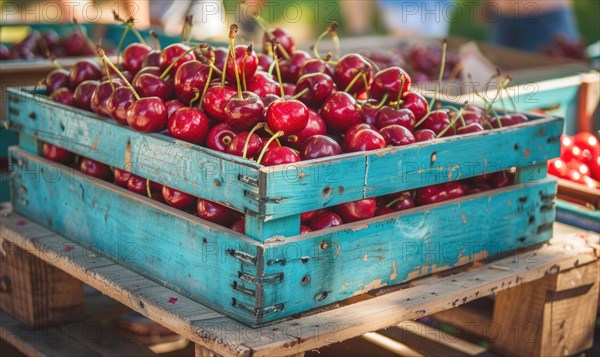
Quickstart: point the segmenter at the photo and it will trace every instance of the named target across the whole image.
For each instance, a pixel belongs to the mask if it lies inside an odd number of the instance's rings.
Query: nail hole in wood
[[[344,193],[344,187],[342,186],[338,186],[338,194],[341,195]]]
[[[207,238],[205,237],[202,238],[202,243],[206,244],[207,242]]]
[[[330,196],[332,194],[333,190],[332,186],[327,186],[323,188],[322,193],[323,196]]]
[[[232,285],[234,289],[237,288],[238,283],[236,282],[238,281],[233,281],[233,284]]]
[[[221,187],[221,183],[218,179],[214,179],[214,181],[213,181],[215,186],[217,187]]]
[[[307,264],[310,258],[306,257],[301,257],[303,258],[300,258],[302,264]]]
[[[37,117],[35,112],[30,112],[32,113],[29,113],[28,117],[33,120],[35,120]]]
[[[315,295],[315,300],[319,302],[320,302],[326,299],[328,295],[329,294],[325,291],[326,292],[322,292]]]
[[[65,129],[65,125],[61,122],[59,123],[60,127],[61,131],[62,131],[64,132],[66,128]]]
[[[326,242],[321,242],[320,247],[321,250],[324,250],[328,248],[328,243]]]
[[[436,159],[437,161],[437,156],[436,152],[433,152],[431,155],[431,156],[430,160],[431,164],[435,163]]]
[[[232,298],[232,306],[236,307],[237,305],[237,300],[234,298]]]
[[[530,215],[528,221],[530,225],[534,223],[535,221],[535,216],[531,215],[531,217]]]
[[[309,284],[311,279],[310,275],[306,275],[302,278],[301,283],[304,287],[305,286]]]
[[[519,145],[517,144],[514,145],[514,150],[517,151],[519,150]]]
[[[145,307],[143,302],[141,301],[139,301],[139,304],[140,308],[144,309]]]

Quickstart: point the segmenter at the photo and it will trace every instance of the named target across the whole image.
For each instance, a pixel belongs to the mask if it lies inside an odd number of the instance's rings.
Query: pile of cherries
[[[528,118],[520,114],[497,115],[491,103],[484,109],[469,104],[460,109],[436,106],[411,89],[412,79],[402,68],[395,66],[380,70],[360,54],[352,53],[333,59],[333,53],[322,56],[315,50],[314,55],[296,49],[292,36],[282,27],[265,31],[262,53],[256,53],[251,45],[235,45],[237,26],[232,24],[229,36],[229,47],[213,49],[206,44],[192,45],[177,42],[161,50],[140,42],[126,46],[116,65],[111,62],[100,47],[96,49],[101,62],[86,60],[76,63],[69,71],[58,68],[49,73],[45,80],[47,94],[55,101],[106,116],[139,132],[161,132],[174,138],[247,159],[266,166],[285,164],[337,155],[347,152],[369,151],[519,124]],[[366,199],[303,215],[303,231],[315,230],[412,207],[450,199],[512,183],[512,175],[507,171],[469,180],[438,185],[376,199]],[[118,184],[187,211],[196,204],[199,217],[242,231],[244,225],[239,213],[221,205],[189,195],[87,159],[82,159],[79,166],[83,172]],[[50,160],[71,163],[75,155],[53,145],[45,144],[44,155]],[[323,35],[330,34],[335,38],[335,25],[331,25]],[[444,73],[445,61],[441,60],[440,73]]]
[[[548,161],[548,173],[557,177],[581,184],[593,189],[600,189],[600,143],[597,137],[590,133],[585,132],[581,132],[573,136],[565,135],[561,135],[561,152],[560,157]]]
[[[93,50],[88,46],[85,35],[78,29],[71,32],[64,37],[60,38],[56,31],[50,29],[41,33],[34,29],[30,34],[21,41],[13,44],[9,47],[0,43],[0,61],[11,60],[25,60],[46,58],[77,57],[90,56],[94,54]]]

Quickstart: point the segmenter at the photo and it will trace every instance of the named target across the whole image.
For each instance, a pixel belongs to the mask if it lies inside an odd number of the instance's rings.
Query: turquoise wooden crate
[[[564,200],[557,199],[556,204],[557,207],[556,220],[560,222],[581,228],[600,233],[600,210],[592,210]]]
[[[424,275],[462,265],[487,256],[546,241],[550,238],[554,212],[555,181],[545,179],[545,161],[559,155],[559,140],[563,125],[562,119],[551,117],[531,117],[532,121],[513,127],[365,153],[355,153],[288,165],[264,167],[243,159],[175,140],[164,135],[138,133],[107,118],[51,102],[46,97],[11,88],[8,92],[8,127],[20,133],[20,149],[13,149],[11,160],[15,173],[12,180],[13,204],[17,210],[75,240],[92,245],[116,260],[185,294],[249,324],[258,325],[322,306],[387,285],[393,285]],[[505,169],[516,167],[518,185],[299,236],[300,213],[310,210]],[[104,182],[95,182],[74,171],[38,157],[39,140],[50,142],[82,155],[124,169],[194,195],[217,201],[246,214],[246,237]]]

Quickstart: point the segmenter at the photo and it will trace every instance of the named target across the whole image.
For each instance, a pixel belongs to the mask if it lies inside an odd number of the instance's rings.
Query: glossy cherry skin
[[[257,70],[260,71],[268,71],[269,68],[273,62],[272,56],[266,55],[268,54],[258,53],[257,56],[258,62],[258,66]]]
[[[251,92],[242,92],[242,97],[241,99],[236,95],[230,98],[224,108],[225,122],[234,129],[240,131],[249,130],[262,120],[264,116],[264,105],[258,96]]]
[[[124,170],[118,169],[119,168],[114,168],[114,183],[119,186],[125,188],[129,187],[128,186],[128,182],[132,175],[132,174]]]
[[[346,150],[350,152],[367,151],[385,148],[387,144],[384,138],[381,134],[374,130],[370,129],[362,129],[350,136],[347,135],[346,146]]]
[[[109,166],[100,162],[87,158],[83,158],[80,163],[80,171],[86,175],[101,179],[101,180],[110,181],[112,180],[112,172]]]
[[[431,112],[428,118],[424,121],[420,127],[422,129],[429,129],[437,135],[443,130],[451,124],[450,118],[447,111],[442,110],[436,110]],[[446,133],[453,134],[453,130],[449,129]]]
[[[155,193],[162,192],[162,185],[133,174],[130,175],[127,185],[127,189],[131,191],[139,194],[144,196],[148,196],[148,186],[149,184],[151,193]]]
[[[124,68],[129,71],[133,73],[137,73],[141,68],[144,60],[147,55],[152,49],[151,47],[145,44],[139,43],[132,43],[125,48],[122,53],[122,63]]]
[[[189,47],[183,44],[179,43],[175,43],[170,45],[166,47],[161,51],[160,60],[160,67],[161,71],[166,70],[177,58],[190,49]],[[171,70],[174,74],[180,66],[185,63],[196,59],[193,51],[188,53],[178,60],[172,68]]]
[[[245,219],[241,219],[237,221],[232,225],[231,225],[230,229],[236,232],[243,234],[245,234]]]
[[[509,115],[514,123],[515,124],[519,124],[525,122],[527,122],[529,119],[524,114],[520,113],[511,113]]]
[[[207,135],[206,146],[211,149],[222,152],[226,152],[229,145],[233,139],[236,135],[236,132],[228,125],[224,123],[219,123],[211,128]]]
[[[392,213],[396,212],[391,208],[387,207],[383,206],[385,207],[379,207],[375,212],[374,217],[376,217]]]
[[[328,211],[323,211],[316,214],[310,221],[308,225],[313,231],[315,231],[340,225],[344,223],[342,219],[338,214]]]
[[[384,106],[377,112],[374,125],[379,129],[391,125],[400,125],[412,132],[416,123],[416,119],[414,115],[410,110],[406,109],[398,109],[388,106]]]
[[[301,213],[300,218],[301,223],[305,223],[309,221],[313,218],[315,214],[319,212],[318,210],[312,210],[314,211],[309,211]]]
[[[253,133],[248,140],[249,132],[241,132],[235,136],[228,146],[226,152],[233,155],[241,157],[243,156],[243,149],[247,140],[248,142],[248,146],[246,156],[246,158],[253,158],[257,156],[261,150],[264,144],[262,139],[258,135]]]
[[[173,85],[169,82],[157,76],[147,73],[146,73],[136,76],[132,84],[135,90],[140,97],[158,97],[164,100],[169,100],[173,95],[174,90]]]
[[[379,111],[378,102],[372,99],[370,99],[360,104],[363,121],[364,122],[368,124],[374,125],[377,113]]]
[[[71,164],[75,159],[75,154],[71,152],[57,146],[48,143],[44,143],[43,146],[42,151],[44,158],[56,162],[64,164]]]
[[[351,82],[358,73],[362,70],[364,71],[368,82],[370,82],[373,75],[373,70],[371,65],[360,54],[347,54],[340,59],[334,70],[334,80],[340,90],[344,90]],[[349,94],[358,94],[366,90],[364,81],[359,79],[355,83],[348,91]]]
[[[296,88],[295,84],[285,83],[283,83],[284,93],[285,97],[286,95],[286,100],[289,96],[289,98],[293,97],[296,92]]]
[[[194,107],[183,107],[174,112],[168,119],[167,127],[169,135],[177,139],[199,145],[204,144],[209,130],[209,121],[207,116],[200,110]]]
[[[78,108],[90,111],[91,109],[91,100],[95,90],[99,86],[100,82],[93,80],[87,80],[78,85],[73,93],[73,105]]]
[[[372,98],[381,101],[387,94],[388,102],[395,102],[401,95],[410,90],[411,84],[412,82],[408,74],[402,69],[398,67],[391,67],[380,71],[374,75],[369,92]]]
[[[573,138],[573,144],[580,148],[583,152],[582,155],[586,161],[592,161],[600,155],[600,143],[598,139],[594,134],[586,132],[578,132]]]
[[[197,212],[199,217],[214,223],[225,226],[230,226],[233,222],[239,215],[233,210],[218,203],[211,201],[199,198],[197,202]]]
[[[331,138],[327,136],[323,135],[315,135],[308,138],[304,143],[300,152],[300,157],[304,160],[308,160],[332,156],[339,155],[343,153],[342,149],[338,142]]]
[[[150,132],[157,132],[163,129],[167,122],[167,110],[164,102],[161,98],[155,97],[149,97],[145,98],[142,98],[133,103],[129,108],[127,112],[127,121],[129,126],[133,129],[137,131],[149,133]]]
[[[263,53],[269,53],[268,49],[271,48],[271,41],[274,36],[279,42],[279,46],[283,47],[284,50],[290,55],[295,52],[296,47],[293,39],[290,33],[286,30],[282,28],[274,28],[265,33],[263,39]],[[280,59],[284,57],[280,50],[277,55]]]
[[[131,79],[130,83],[134,83],[138,77],[144,74],[151,74],[155,76],[160,77],[162,73],[161,69],[157,66],[151,66],[147,67],[143,67],[140,71],[136,73],[132,81]]]
[[[300,225],[300,234],[304,234],[307,233],[312,232],[312,229],[309,227],[305,225]]]
[[[175,73],[173,86],[175,91],[175,93],[180,100],[185,103],[189,103],[196,95],[195,89],[201,94],[208,79],[208,75],[210,67],[196,60],[183,63]]]
[[[313,110],[309,108],[309,117],[307,125],[298,133],[293,136],[290,136],[285,139],[288,146],[298,149],[300,149],[307,139],[312,136],[317,135],[323,135],[327,134],[327,129],[326,124],[322,117]]]
[[[447,200],[464,196],[464,189],[461,183],[457,182],[451,182],[447,183],[429,186],[417,190],[416,199],[419,205],[424,205]]]
[[[94,91],[91,98],[91,110],[98,114],[102,115],[109,116],[108,109],[108,103],[109,99],[113,93],[113,86],[115,89],[123,86],[122,81],[114,79],[110,81],[105,81],[99,84]]]
[[[221,71],[223,67],[228,54],[228,48],[223,47],[219,47],[213,50],[215,56],[214,63],[214,65]]]
[[[320,108],[322,104],[328,96],[337,91],[337,86],[331,77],[326,74],[320,73],[315,73],[302,76],[298,81],[295,91],[295,96],[303,91],[308,90],[308,91],[297,99],[308,106],[315,109]]]
[[[277,146],[267,149],[260,163],[265,166],[273,166],[277,165],[293,163],[301,161],[300,157],[295,151],[288,147],[284,146]]]
[[[370,129],[376,131],[378,130],[375,126],[365,123],[361,123],[352,126],[345,132],[344,139],[344,146],[347,146],[349,142],[353,135],[354,135],[359,131],[365,129]]]
[[[156,67],[160,67],[160,62],[161,52],[157,50],[151,50],[151,51],[147,53],[143,60],[141,68],[151,66]]]
[[[514,182],[514,174],[511,173],[507,171],[501,171],[491,174],[489,181],[490,186],[494,188],[498,188],[508,186],[513,184]]]
[[[401,211],[416,207],[415,206],[415,203],[413,198],[411,194],[408,192],[404,192],[400,197],[396,198],[394,203],[388,208],[390,208],[394,211]]]
[[[53,91],[51,95],[50,94],[50,98],[58,103],[65,104],[63,105],[73,106],[73,93],[69,88],[65,87],[61,87]]]
[[[258,71],[247,84],[248,91],[253,92],[262,99],[269,94],[280,95],[280,87],[278,82],[274,81],[270,75],[266,72]]]
[[[303,130],[308,123],[309,117],[309,112],[307,107],[300,101],[291,99],[292,100],[282,100],[272,103],[267,110],[266,121],[270,129],[274,132],[283,132],[285,137],[286,136],[297,133]]]
[[[203,108],[206,113],[212,118],[219,121],[225,121],[226,117],[224,109],[229,100],[233,97],[237,95],[236,90],[230,87],[217,85],[218,86],[212,86],[208,88],[205,95],[203,99]]]
[[[69,87],[69,72],[64,69],[57,69],[59,68],[53,70],[46,76],[45,80],[46,90],[46,94],[49,95],[59,88],[64,87]]]
[[[292,54],[290,54],[290,60],[280,60],[280,69],[282,77],[283,82],[295,84],[301,76],[301,70],[303,66],[307,60],[311,59],[311,55],[304,51],[296,51]]]
[[[502,115],[497,117],[491,118],[490,122],[489,122],[493,128],[499,128],[508,127],[516,124],[513,119],[510,115]]]
[[[417,142],[411,131],[400,125],[390,125],[380,129],[380,133],[386,141],[389,146],[400,146],[407,145]]]
[[[307,74],[318,73],[322,73],[326,74],[332,78],[334,74],[334,70],[332,66],[321,59],[310,59],[305,61],[300,70],[300,77]]]
[[[165,105],[167,109],[167,113],[168,117],[172,117],[170,116],[176,111],[181,108],[186,107],[186,105],[180,101],[176,99],[175,99],[165,102]]]
[[[85,38],[80,31],[73,31],[62,39],[61,44],[67,55],[72,57],[77,56],[91,55],[91,50],[88,46],[86,42]]]
[[[415,131],[413,135],[414,135],[416,142],[420,142],[429,141],[435,139],[436,139],[436,133],[429,129],[421,129],[423,130],[419,130]]]
[[[429,105],[427,101],[420,93],[408,91],[403,93],[402,98],[403,103],[400,106],[400,108],[407,109],[411,111],[414,115],[417,121],[419,121],[428,113],[429,109]]]
[[[123,87],[116,88],[107,101],[106,108],[107,114],[113,119],[118,122],[122,124],[127,124],[127,112],[130,107],[136,100],[136,99],[132,91],[126,86],[121,86]]]
[[[102,77],[102,72],[100,68],[96,63],[89,60],[82,60],[75,63],[71,68],[69,74],[69,82],[71,89],[75,89],[79,84],[87,80],[100,80]]]
[[[485,129],[481,124],[473,122],[474,123],[467,124],[469,125],[459,127],[456,131],[457,135],[461,135],[470,133],[479,132],[485,131]]]
[[[163,186],[162,191],[162,196],[165,202],[169,205],[178,209],[186,211],[194,207],[197,202],[197,198],[189,194],[174,189],[167,186]]]
[[[353,222],[373,217],[377,208],[376,204],[376,200],[373,198],[368,198],[366,199],[360,200],[338,205],[334,207],[335,212],[340,216],[345,223]]]
[[[346,131],[349,127],[362,122],[362,117],[361,110],[355,99],[349,94],[345,92],[339,91],[330,95],[324,102],[321,109],[321,115],[330,130],[338,133]]]
[[[235,47],[235,56],[236,60],[234,64],[234,62],[231,57],[228,58],[226,70],[226,78],[232,83],[236,83],[235,63],[237,63],[237,68],[240,81],[245,77],[247,83],[254,75],[258,67],[258,60],[254,51],[244,60],[245,55],[248,47],[244,45],[239,45]]]

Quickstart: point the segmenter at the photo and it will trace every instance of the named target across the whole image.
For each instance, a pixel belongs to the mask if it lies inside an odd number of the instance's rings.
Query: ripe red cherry
[[[346,146],[346,150],[350,152],[367,151],[385,148],[387,144],[384,138],[381,134],[374,130],[370,129],[361,129],[350,135],[347,134],[345,140]]]
[[[209,128],[209,121],[207,116],[199,109],[192,107],[185,107],[177,110],[169,117],[167,127],[170,136],[188,142],[199,145],[204,144]]]
[[[56,162],[64,164],[71,164],[75,159],[75,154],[71,152],[57,146],[48,143],[44,143],[42,150],[44,158]]]
[[[274,132],[283,132],[285,137],[286,136],[297,133],[303,130],[308,123],[309,117],[309,113],[307,108],[301,101],[291,99],[293,100],[281,100],[272,103],[267,110],[266,121],[270,129]]]
[[[127,189],[140,195],[147,196],[148,194],[147,186],[150,185],[150,189],[151,193],[160,192],[162,191],[162,185],[133,174],[131,174],[128,181],[127,185]]]
[[[69,72],[64,69],[54,69],[47,75],[44,82],[46,86],[46,95],[50,95],[57,89],[63,87],[69,87]]]
[[[334,207],[335,212],[340,216],[345,223],[353,222],[366,219],[373,217],[377,208],[376,205],[376,200],[373,198],[369,198],[360,200],[338,205]]]
[[[557,159],[552,159],[548,161],[548,164],[547,168],[548,174],[556,176],[562,178],[567,178],[567,176],[569,168],[568,168],[566,163],[560,158],[555,158]]]
[[[520,113],[511,113],[509,115],[515,125],[518,124],[525,122],[527,122],[529,119],[524,114]]]
[[[364,122],[368,124],[374,125],[377,113],[379,110],[378,103],[375,99],[370,99],[360,104],[363,119],[363,123]]]
[[[388,145],[395,146],[401,146],[411,144],[417,141],[416,140],[411,131],[400,125],[390,125],[380,129],[380,133],[386,141]]]
[[[303,65],[300,71],[300,77],[307,74],[318,73],[322,73],[326,74],[331,77],[333,77],[334,73],[333,67],[322,59],[308,59]]]
[[[394,213],[394,210],[391,208],[387,207],[383,206],[385,207],[379,207],[375,212],[374,217],[376,217],[392,213]]]
[[[412,83],[410,78],[404,70],[398,67],[391,67],[380,71],[372,77],[373,78],[370,89],[370,93],[371,97],[379,101],[386,97],[388,102],[396,101],[401,96],[400,91],[404,93],[409,91]]]
[[[324,157],[332,156],[342,154],[342,149],[338,142],[327,136],[323,135],[315,135],[310,137],[304,142],[300,155],[303,160],[309,160]]]
[[[286,99],[289,98],[293,97],[296,92],[296,88],[295,84],[285,83],[283,83],[284,93]]]
[[[492,174],[488,182],[493,188],[497,188],[504,187],[511,185],[514,183],[514,174],[511,173],[507,171],[500,171]]]
[[[423,130],[418,130],[414,132],[414,135],[416,142],[420,142],[429,141],[435,139],[436,139],[436,133],[429,129],[421,129]]]
[[[163,186],[162,191],[162,196],[165,202],[169,205],[178,209],[186,211],[190,209],[197,203],[197,199],[193,196],[184,192],[179,191],[174,189],[167,186]]]
[[[335,213],[328,211],[323,211],[316,214],[310,221],[308,225],[313,231],[315,231],[323,229],[341,225],[343,222],[340,216]]]
[[[322,104],[328,96],[337,91],[337,87],[332,78],[326,74],[320,73],[315,73],[302,76],[298,81],[295,90],[295,95],[299,94],[304,91],[306,91],[306,93],[297,98],[299,100],[308,106],[316,109],[320,108]]]
[[[308,122],[304,129],[302,130],[294,136],[286,137],[287,145],[294,148],[299,149],[308,138],[315,135],[323,135],[327,134],[327,130],[325,121],[313,110],[309,108],[309,117]]]
[[[247,140],[248,144],[246,158],[253,158],[258,155],[262,148],[264,143],[262,139],[257,135],[253,133],[248,139],[249,132],[242,132],[237,134],[230,143],[227,148],[227,153],[237,156],[243,157],[243,149]]]
[[[107,101],[106,108],[107,114],[113,119],[118,122],[122,124],[127,124],[127,112],[130,106],[134,103],[136,99],[132,91],[128,87],[124,86],[115,89]]]
[[[217,68],[222,69],[223,67],[228,54],[228,48],[223,47],[219,47],[213,50],[215,56],[214,63],[214,64]]]
[[[311,55],[304,51],[296,51],[292,54],[290,54],[290,59],[280,61],[280,66],[282,78],[282,82],[292,83],[296,83],[301,75],[300,73],[303,66],[307,60],[311,59]]]
[[[344,90],[352,81],[357,74],[362,70],[363,70],[369,83],[373,74],[372,66],[360,54],[347,54],[340,59],[334,70],[334,80],[340,90]],[[357,80],[352,87],[348,89],[348,94],[358,94],[366,90],[365,85],[363,80]]]
[[[305,223],[311,220],[318,211],[319,210],[312,210],[314,211],[309,211],[302,213],[300,217],[301,223]]]
[[[449,199],[447,188],[445,184],[437,184],[439,185],[434,185],[421,188],[417,190],[416,195],[416,200],[419,205],[425,205],[433,203],[438,202],[444,201]]]
[[[139,43],[132,43],[125,48],[122,53],[122,63],[124,68],[129,71],[133,73],[137,73],[141,68],[144,60],[147,55],[152,49],[151,47],[145,44]]]
[[[264,116],[264,105],[258,96],[251,92],[242,92],[240,97],[236,95],[231,97],[224,107],[225,121],[227,124],[236,130],[240,131],[249,130],[262,120]]]
[[[71,89],[75,89],[79,84],[87,80],[100,80],[102,77],[102,72],[100,68],[96,63],[89,60],[82,60],[75,63],[71,68],[69,74],[69,82]]]
[[[125,188],[129,187],[128,186],[128,182],[132,175],[132,174],[124,170],[118,169],[119,168],[114,168],[114,183],[119,186]]]
[[[416,123],[416,119],[414,115],[410,110],[406,109],[398,109],[388,106],[384,106],[377,112],[375,121],[374,125],[380,129],[387,126],[392,125],[400,125],[412,132]]]
[[[266,72],[269,68],[273,61],[272,57],[266,54],[260,53],[258,53],[257,56],[258,62],[258,66],[257,70],[260,71],[264,71]],[[217,68],[221,68],[223,67],[219,67]]]
[[[295,151],[288,147],[282,146],[276,146],[266,150],[264,155],[260,163],[265,166],[273,166],[277,165],[293,163],[301,161],[300,157]]]
[[[600,155],[600,143],[597,137],[590,133],[586,132],[580,132],[573,137],[573,141],[574,145],[578,146],[584,152],[583,155],[584,157],[588,156],[592,161]],[[589,155],[584,151],[589,151]],[[585,161],[590,161],[589,159]]]
[[[235,56],[237,65],[237,69],[240,80],[241,80],[245,77],[246,82],[250,81],[250,80],[254,75],[257,69],[258,65],[258,60],[254,51],[243,61],[249,47],[244,45],[239,45],[235,47]],[[236,83],[235,64],[230,56],[227,62],[226,73],[226,77],[231,83]]]
[[[134,102],[129,108],[127,112],[127,122],[130,127],[137,131],[144,132],[157,132],[163,129],[167,122],[167,110],[164,102],[161,98],[155,97],[149,97],[145,98],[142,98]]]
[[[197,212],[199,217],[214,223],[225,226],[230,226],[235,219],[237,219],[238,215],[235,211],[218,203],[211,201],[199,198],[197,202]]]
[[[229,145],[233,139],[236,135],[236,133],[231,127],[224,123],[219,123],[210,129],[207,135],[206,146],[211,149],[222,152],[226,152]]]
[[[189,50],[189,47],[183,44],[179,43],[175,43],[168,46],[161,51],[160,62],[160,67],[161,71],[165,70],[180,56],[184,53]],[[179,67],[183,64],[189,61],[195,60],[196,58],[193,52],[193,50],[185,55],[176,62],[171,70],[176,72]]]
[[[160,67],[160,62],[161,52],[157,50],[151,50],[151,51],[147,53],[143,60],[141,68],[146,67],[152,66],[153,67]]]
[[[457,135],[461,135],[470,133],[486,131],[485,130],[481,124],[473,122],[474,123],[467,124],[469,125],[459,127],[456,131]]]
[[[415,203],[413,198],[410,192],[403,192],[400,196],[395,199],[389,208],[390,208],[394,211],[401,211],[409,209],[415,207]]]
[[[274,28],[265,33],[263,40],[263,53],[269,53],[268,50],[271,46],[272,41],[273,37],[277,38],[280,47],[283,47],[286,53],[290,55],[295,52],[296,47],[293,39],[290,33],[286,30],[282,28]],[[283,58],[282,51],[278,51],[279,58]]]
[[[226,117],[224,109],[229,100],[233,97],[237,95],[236,90],[230,87],[217,85],[218,86],[212,86],[208,88],[203,99],[203,108],[206,113],[212,118],[219,121],[225,121]]]
[[[423,123],[420,128],[423,129],[429,129],[437,135],[438,134],[447,127],[451,125],[451,122],[447,111],[443,110],[436,110],[431,112],[429,116]],[[449,133],[453,134],[453,130],[451,129],[445,133]]]
[[[142,97],[158,97],[164,100],[169,100],[173,95],[173,85],[169,82],[157,76],[149,73],[145,73],[140,75],[136,76],[132,84],[136,92]]]
[[[112,172],[109,166],[100,162],[87,158],[83,158],[80,163],[80,170],[83,174],[97,178],[107,181],[112,181]]]
[[[66,87],[62,87],[55,90],[54,90],[50,96],[51,99],[57,102],[65,105],[72,106],[73,104],[73,94],[69,88]]]
[[[175,99],[165,102],[165,105],[167,109],[167,113],[168,117],[172,117],[170,116],[176,111],[181,108],[186,107],[186,105],[180,101],[176,99]]]
[[[231,225],[230,229],[236,232],[243,234],[245,234],[245,219],[241,219],[237,221],[232,225]]]
[[[493,128],[501,128],[511,126],[516,124],[511,115],[501,115],[501,116],[495,117],[490,120],[490,123]]]
[[[417,121],[420,121],[429,111],[429,106],[427,100],[420,94],[415,92],[407,91],[402,96],[402,100],[403,102],[400,106],[400,108],[407,109],[411,111],[414,115]]]
[[[312,229],[309,227],[305,225],[300,225],[300,234],[304,234],[307,233],[312,232]]]
[[[194,89],[201,93],[203,90],[208,79],[208,74],[211,67],[195,60],[183,63],[175,73],[173,87],[178,98],[185,103],[189,103],[196,95]]]
[[[132,81],[131,79],[130,83],[136,82],[134,81],[140,76],[144,74],[151,74],[158,77],[162,74],[162,72],[158,66],[151,66],[147,67],[143,67],[140,71],[136,73]]]
[[[279,83],[273,80],[269,73],[258,71],[247,84],[248,91],[253,92],[263,100],[266,95],[271,94],[278,95],[280,92],[280,88]]]
[[[110,81],[105,81],[99,84],[94,91],[92,95],[90,104],[91,110],[98,114],[108,116],[108,102],[113,93],[113,86],[115,89],[124,85],[121,80],[114,79]]]
[[[349,94],[345,92],[339,91],[332,94],[325,100],[321,109],[321,115],[328,127],[333,132],[345,132],[349,127],[362,122],[362,117],[360,108],[355,99]]]
[[[93,80],[87,80],[78,85],[73,94],[73,105],[78,108],[90,111],[91,109],[91,99],[94,93],[100,82]]]

